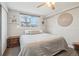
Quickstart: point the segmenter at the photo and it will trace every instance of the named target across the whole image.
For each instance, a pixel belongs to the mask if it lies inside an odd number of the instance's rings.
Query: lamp
[[[49,8],[54,9],[55,9],[55,2],[46,2],[46,4],[47,4]]]

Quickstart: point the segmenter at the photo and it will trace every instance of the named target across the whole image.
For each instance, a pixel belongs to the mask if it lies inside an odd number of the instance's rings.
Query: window
[[[25,15],[21,15],[21,20],[20,18],[21,22],[21,26],[24,27],[37,27],[38,24],[37,20],[38,22],[38,17]]]

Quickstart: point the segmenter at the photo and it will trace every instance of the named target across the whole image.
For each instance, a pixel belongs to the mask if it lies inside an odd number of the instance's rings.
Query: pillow
[[[29,30],[25,30],[24,33],[25,35],[29,34]]]
[[[29,33],[33,35],[36,34],[40,34],[40,31],[29,31]]]
[[[25,30],[25,34],[28,35],[33,35],[42,33],[42,31],[40,30]]]

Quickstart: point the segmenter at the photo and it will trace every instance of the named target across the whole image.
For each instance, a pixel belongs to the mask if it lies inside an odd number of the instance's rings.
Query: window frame
[[[37,23],[38,19],[35,20],[37,21],[34,20],[36,23],[37,24],[34,23],[35,24],[31,23],[34,21],[32,21],[33,19],[32,18],[32,17],[36,17],[37,19],[37,16],[24,15],[21,14],[20,17],[20,21],[21,27],[37,27],[38,25],[38,23]],[[22,19],[25,17],[28,17],[26,18],[30,20],[26,20]],[[30,19],[30,18],[31,18],[31,19]]]

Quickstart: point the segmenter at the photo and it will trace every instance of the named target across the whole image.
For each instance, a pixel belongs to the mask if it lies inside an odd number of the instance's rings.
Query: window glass
[[[21,15],[21,26],[24,27],[37,27],[38,23],[38,17],[25,15]]]

